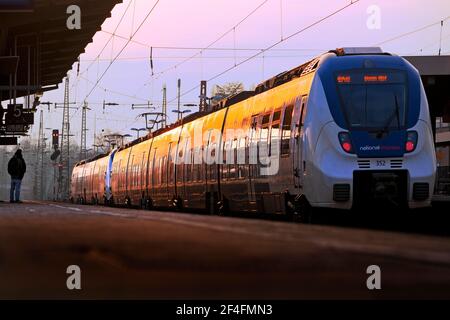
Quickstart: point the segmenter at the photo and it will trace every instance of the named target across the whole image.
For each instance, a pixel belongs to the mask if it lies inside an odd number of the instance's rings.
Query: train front
[[[433,192],[436,169],[436,161],[432,130],[427,100],[420,77],[416,69],[401,57],[384,54],[367,55],[363,54],[337,55],[328,56],[319,67],[316,86],[320,84],[323,89],[311,94],[316,96],[314,103],[326,102],[330,122],[326,120],[327,114],[316,115],[323,123],[322,130],[317,135],[317,144],[311,152],[310,164],[312,168],[309,177],[311,188],[313,205],[342,208],[384,206],[415,208],[429,206]],[[328,195],[322,196],[324,190],[328,190]],[[320,98],[322,92],[324,97]]]

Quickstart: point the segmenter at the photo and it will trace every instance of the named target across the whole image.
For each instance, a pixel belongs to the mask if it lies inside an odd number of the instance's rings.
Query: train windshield
[[[346,119],[349,129],[358,130],[399,130],[405,127],[406,123],[407,104],[406,101],[406,77],[404,73],[400,71],[381,71],[369,72],[363,71],[341,72],[336,74],[336,80],[341,101],[342,111]]]

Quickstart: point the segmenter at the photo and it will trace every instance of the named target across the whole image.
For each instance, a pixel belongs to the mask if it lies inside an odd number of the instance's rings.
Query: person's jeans
[[[21,182],[23,182],[19,179],[13,179],[15,178],[11,179],[10,199],[10,201],[18,201],[20,200]]]

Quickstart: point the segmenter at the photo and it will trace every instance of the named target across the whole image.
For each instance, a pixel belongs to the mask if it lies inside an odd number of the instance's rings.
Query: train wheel
[[[182,199],[179,197],[174,197],[172,200],[172,204],[174,208],[178,211],[182,210]]]
[[[130,208],[132,205],[131,200],[128,196],[125,200],[125,205]]]
[[[148,210],[151,210],[153,207],[153,203],[151,198],[146,198],[145,208]]]
[[[296,222],[310,224],[308,223],[312,223],[313,213],[312,208],[304,195],[298,195],[294,198],[288,194],[287,195],[287,212],[289,220]]]
[[[222,199],[222,200],[217,203],[217,214],[220,216],[224,216],[228,214],[229,212],[229,207],[228,200],[225,198]]]

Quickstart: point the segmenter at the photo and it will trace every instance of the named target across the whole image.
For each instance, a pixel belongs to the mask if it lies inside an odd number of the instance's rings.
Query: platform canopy
[[[443,117],[444,122],[450,122],[450,58],[449,54],[444,56],[405,56],[404,58],[417,68],[420,73],[426,92],[431,111],[432,116],[437,117]]]
[[[54,89],[60,83],[84,49],[91,41],[96,32],[100,30],[105,19],[109,17],[114,6],[123,0],[19,0],[0,2],[0,82],[1,94],[0,101],[10,99],[13,90],[5,90],[12,82],[18,97]],[[71,5],[78,5],[81,10],[81,30],[68,30],[67,25],[67,20],[69,16],[66,9]],[[10,76],[13,70],[17,70],[17,82],[12,80]]]

